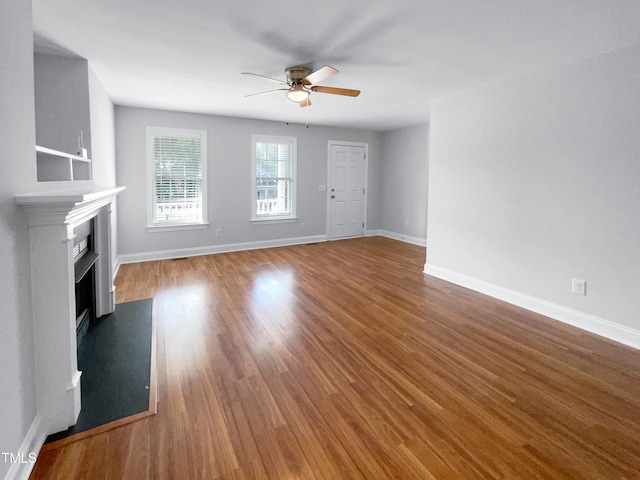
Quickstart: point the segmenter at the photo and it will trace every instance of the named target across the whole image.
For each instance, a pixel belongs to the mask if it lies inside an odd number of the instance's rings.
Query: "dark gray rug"
[[[92,323],[84,337],[78,350],[78,369],[82,371],[81,382],[82,407],[76,424],[65,431],[48,436],[47,443],[89,430],[120,419],[146,411],[149,407],[149,389],[151,362],[152,328],[152,299],[117,304],[114,313],[100,318]]]

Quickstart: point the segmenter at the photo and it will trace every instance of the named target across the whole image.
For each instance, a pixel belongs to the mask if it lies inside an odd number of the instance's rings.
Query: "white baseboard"
[[[120,257],[117,257],[115,262],[112,268],[113,273],[112,274],[112,278],[116,278],[118,272],[121,265],[120,261]]]
[[[116,263],[118,267],[122,264],[187,257],[248,250],[286,246],[322,242],[328,241],[326,235],[319,235],[315,236],[299,237],[281,239],[239,243],[222,245],[214,245],[199,247],[158,251],[119,255]]]
[[[551,318],[637,349],[640,349],[640,331],[591,315],[502,287],[433,265],[425,264],[424,273],[478,292]]]
[[[41,418],[37,414],[23,440],[18,452],[10,452],[16,455],[14,459],[19,460],[13,462],[6,475],[4,480],[28,480],[35,463],[35,460],[46,438],[46,434],[42,429]]]
[[[382,236],[388,238],[397,240],[416,245],[426,247],[426,239],[393,232],[384,230],[370,230],[366,232],[366,236]]]

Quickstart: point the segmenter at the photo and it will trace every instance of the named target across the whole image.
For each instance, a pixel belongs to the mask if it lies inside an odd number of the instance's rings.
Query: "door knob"
[[[331,195],[331,198],[334,199],[335,197],[335,195]]]

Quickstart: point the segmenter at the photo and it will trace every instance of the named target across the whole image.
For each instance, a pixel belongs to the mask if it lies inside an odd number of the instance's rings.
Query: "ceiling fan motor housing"
[[[286,78],[287,76],[287,82],[291,84],[300,83],[308,84],[308,82],[302,82],[306,77],[312,73],[312,71],[310,68],[302,66],[296,66],[292,67],[285,68]]]

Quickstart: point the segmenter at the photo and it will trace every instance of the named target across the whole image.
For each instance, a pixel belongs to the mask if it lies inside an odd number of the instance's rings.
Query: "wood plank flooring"
[[[125,265],[121,267],[116,280],[118,302],[155,297],[158,334],[158,415],[57,449],[41,453],[30,478],[43,479],[481,479],[640,479],[640,352],[422,274],[425,249],[379,237]]]

